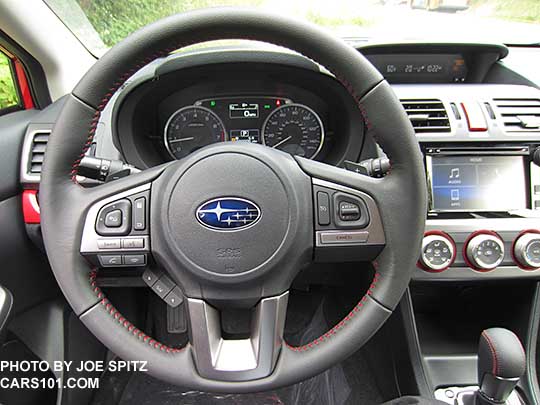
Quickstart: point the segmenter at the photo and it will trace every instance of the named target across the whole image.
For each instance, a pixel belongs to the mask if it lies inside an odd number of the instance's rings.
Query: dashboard
[[[213,64],[178,70],[173,66],[179,59],[172,59],[158,68],[165,71],[158,80],[144,81],[134,85],[130,92],[117,105],[113,118],[116,123],[114,138],[116,145],[130,163],[140,168],[150,167],[174,159],[180,159],[205,146],[218,142],[251,142],[282,150],[291,154],[340,165],[344,160],[358,160],[364,140],[364,124],[355,104],[343,87],[329,76],[321,74],[317,65],[301,60],[308,67],[278,63],[262,64],[249,53],[234,54],[248,59],[245,63],[229,63],[214,59]]]
[[[413,279],[422,282],[493,279],[540,278],[540,91],[537,85],[506,67],[502,61],[508,54],[508,48],[494,44],[392,44],[358,44],[358,49],[375,65],[391,84],[412,124],[424,156],[429,200],[425,238]],[[206,52],[173,55],[156,61],[137,72],[113,98],[103,113],[90,154],[97,157],[123,161],[143,170],[176,159],[182,159],[199,149],[216,142],[252,142],[350,170],[358,169],[362,162],[386,157],[375,141],[377,128],[368,128],[356,103],[343,86],[322,67],[302,56],[279,49],[219,49]],[[23,153],[21,177],[28,184],[38,181],[37,149],[34,144],[53,126],[31,125]]]

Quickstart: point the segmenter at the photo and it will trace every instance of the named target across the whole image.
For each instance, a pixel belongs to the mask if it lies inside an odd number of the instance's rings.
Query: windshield
[[[253,6],[276,13],[296,16],[328,28],[339,36],[352,41],[398,41],[415,40],[432,41],[499,42],[509,44],[538,44],[540,40],[540,0],[322,0],[106,0],[43,0],[90,51],[98,56],[137,29],[168,15],[205,7],[238,5]]]

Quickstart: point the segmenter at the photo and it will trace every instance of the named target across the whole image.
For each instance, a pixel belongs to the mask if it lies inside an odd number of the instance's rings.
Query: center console
[[[429,210],[425,235],[415,279],[461,279],[485,277],[507,278],[512,277],[539,277],[540,272],[536,272],[540,267],[540,180],[540,168],[534,160],[540,152],[540,144],[524,143],[503,145],[482,143],[478,145],[423,145],[429,193]]]
[[[464,404],[483,389],[477,370],[482,369],[479,339],[484,330],[495,327],[506,328],[516,334],[524,344],[527,357],[527,369],[516,388],[506,399],[506,404],[538,403],[532,395],[536,385],[536,356],[539,315],[538,301],[540,273],[540,91],[531,87],[498,85],[477,85],[448,86],[430,85],[393,86],[403,103],[415,130],[424,156],[429,201],[424,238],[413,275],[413,282],[403,301],[401,311],[408,329],[407,336],[416,375],[415,381],[422,395],[432,395],[449,404]]]
[[[540,278],[540,92],[532,87],[496,85],[464,85],[459,87],[443,85],[395,85],[394,89],[401,100],[416,132],[424,156],[429,200],[425,235],[413,281],[460,281],[486,279]]]

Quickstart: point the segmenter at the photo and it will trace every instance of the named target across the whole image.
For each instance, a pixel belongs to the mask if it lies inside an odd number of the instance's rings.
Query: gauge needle
[[[194,139],[194,137],[185,137],[187,138],[182,138],[171,140],[170,139],[169,143],[174,143],[178,142],[189,141]]]
[[[274,148],[278,148],[276,147],[280,146],[288,141],[292,138],[292,136],[288,136],[288,137],[279,142],[273,146],[271,147]]]

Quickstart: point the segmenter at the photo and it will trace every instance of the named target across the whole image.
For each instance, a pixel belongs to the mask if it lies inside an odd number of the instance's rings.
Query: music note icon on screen
[[[460,177],[460,168],[452,168],[450,172],[450,174],[449,178],[452,179],[459,179]]]

